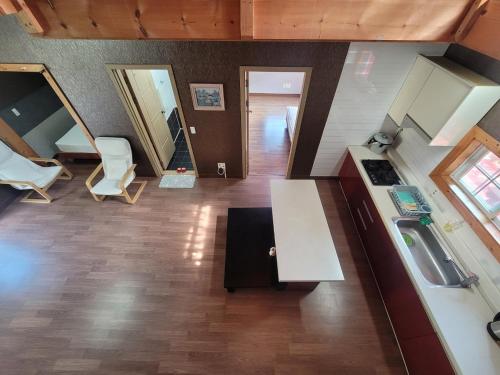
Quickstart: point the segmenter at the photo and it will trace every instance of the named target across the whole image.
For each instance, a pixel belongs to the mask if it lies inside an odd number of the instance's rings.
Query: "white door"
[[[160,99],[155,87],[151,74],[148,70],[127,70],[126,73],[138,102],[151,139],[163,167],[166,169],[175,151],[175,145],[165,117],[165,110]]]

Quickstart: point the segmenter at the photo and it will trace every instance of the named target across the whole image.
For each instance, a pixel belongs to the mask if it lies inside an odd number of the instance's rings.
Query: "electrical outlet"
[[[196,134],[196,128],[194,126],[190,126],[190,133],[192,134]]]
[[[217,165],[217,171],[218,175],[220,175],[225,177],[226,175],[226,166],[225,162],[218,162]]]

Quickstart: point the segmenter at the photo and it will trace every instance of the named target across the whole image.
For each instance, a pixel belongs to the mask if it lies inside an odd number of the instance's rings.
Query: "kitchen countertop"
[[[389,186],[373,186],[361,163],[362,159],[389,159],[399,173],[406,179],[408,184],[419,186],[416,181],[408,181],[410,174],[404,171],[408,168],[402,160],[394,160],[384,155],[379,155],[372,152],[365,146],[349,146],[348,149],[352,156],[372,199],[395,246],[433,326],[457,374],[472,374],[477,375],[500,374],[500,346],[494,342],[487,332],[486,327],[487,322],[491,321],[495,314],[474,285],[471,289],[437,287],[430,284],[426,281],[405,245],[394,224],[392,218],[400,216],[387,191]],[[428,202],[432,208],[432,202]]]

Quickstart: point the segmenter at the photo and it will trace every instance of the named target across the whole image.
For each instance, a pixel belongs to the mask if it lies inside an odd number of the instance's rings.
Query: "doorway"
[[[0,85],[3,89],[0,95],[0,139],[15,151],[26,157],[32,157],[72,159],[95,159],[99,157],[95,148],[94,140],[78,115],[61,90],[52,76],[43,64],[0,64]]]
[[[177,173],[198,175],[187,130],[171,66],[153,66],[107,65],[108,71],[117,89],[149,158],[157,176]]]
[[[242,97],[241,110],[244,178],[248,175],[275,176],[290,177],[298,137],[312,68],[264,67],[240,67],[241,99]]]

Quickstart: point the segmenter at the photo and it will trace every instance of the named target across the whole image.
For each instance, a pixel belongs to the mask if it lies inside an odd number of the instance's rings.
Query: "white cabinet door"
[[[415,62],[397,96],[390,108],[388,113],[395,123],[400,126],[411,105],[422,89],[434,68],[433,64],[426,59],[418,56]]]
[[[439,68],[435,68],[425,83],[425,84],[411,106],[408,112],[409,116],[432,138],[436,136],[460,105],[471,89],[471,87],[461,80]]]

